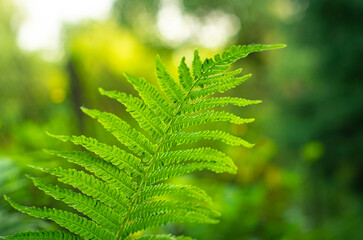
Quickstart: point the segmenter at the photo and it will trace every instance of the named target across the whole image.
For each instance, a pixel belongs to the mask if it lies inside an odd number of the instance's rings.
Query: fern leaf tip
[[[123,74],[127,79],[129,76],[133,76],[132,75],[126,72],[124,72]]]
[[[255,144],[246,142],[244,145],[246,148],[252,148],[256,145]]]
[[[264,45],[266,51],[267,50],[279,49],[287,47],[287,44],[275,44],[271,45]]]
[[[54,155],[54,154],[56,151],[48,149],[43,149],[41,150],[45,153]]]
[[[96,115],[97,111],[95,110],[89,109],[85,107],[81,107],[81,109],[84,113],[93,118],[96,118],[97,114]]]
[[[5,193],[3,196],[6,202],[7,201],[9,200],[7,199],[10,199]]]
[[[28,179],[32,179],[31,180],[35,178],[35,177],[32,176],[28,174],[25,174],[25,175]]]
[[[28,167],[42,171],[44,171],[44,168],[39,167],[32,165],[28,165]]]
[[[98,90],[102,96],[103,94],[104,96],[105,91],[106,92],[103,88],[99,87]]]
[[[68,141],[70,137],[68,136],[63,135],[59,135],[53,134],[49,132],[46,132],[47,135],[51,137],[55,138],[64,142]]]

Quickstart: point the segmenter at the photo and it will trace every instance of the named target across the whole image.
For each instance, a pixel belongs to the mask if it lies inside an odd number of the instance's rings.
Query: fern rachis
[[[246,57],[249,53],[284,47],[282,45],[250,45],[233,47],[221,54],[202,62],[196,50],[191,71],[183,58],[178,68],[179,82],[175,81],[157,56],[156,60],[156,73],[162,93],[144,79],[125,74],[126,78],[138,92],[141,98],[114,91],[99,90],[101,94],[115,99],[125,105],[126,109],[139,124],[142,129],[152,137],[152,140],[113,114],[84,108],[81,109],[91,117],[96,119],[131,152],[125,151],[115,146],[110,146],[99,142],[95,139],[82,136],[62,136],[50,135],[64,141],[69,141],[86,149],[87,151],[47,151],[50,153],[64,158],[87,169],[91,174],[73,169],[56,168],[40,170],[57,177],[59,181],[71,185],[81,193],[45,183],[40,178],[30,178],[39,189],[79,211],[83,216],[62,210],[22,206],[5,197],[13,207],[32,216],[52,220],[70,231],[46,231],[19,233],[4,239],[82,239],[117,240],[129,238],[133,233],[170,222],[216,223],[219,213],[213,209],[210,197],[202,190],[194,186],[164,183],[168,178],[199,170],[207,169],[218,173],[223,172],[235,173],[237,169],[232,160],[221,151],[207,147],[176,150],[172,147],[205,139],[218,140],[230,145],[252,147],[253,145],[238,137],[219,130],[183,131],[189,127],[209,122],[226,121],[236,124],[250,123],[254,119],[244,119],[227,112],[210,110],[214,107],[222,107],[228,104],[239,106],[245,106],[258,103],[260,101],[225,97],[207,98],[216,92],[224,92],[239,85],[251,76],[236,77],[242,70],[225,72],[234,61]],[[168,235],[144,235],[136,239],[186,239],[190,238]],[[175,195],[184,195],[189,201],[178,201]],[[166,196],[175,196],[170,199]]]

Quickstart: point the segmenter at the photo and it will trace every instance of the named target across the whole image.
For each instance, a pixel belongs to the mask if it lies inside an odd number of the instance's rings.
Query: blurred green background
[[[230,107],[230,111],[240,116],[255,117],[256,121],[249,125],[238,126],[223,124],[213,126],[227,129],[257,145],[253,149],[233,148],[215,142],[214,146],[222,149],[232,156],[239,168],[237,175],[218,175],[204,172],[176,179],[177,182],[187,182],[202,186],[215,200],[216,207],[222,212],[221,222],[216,225],[168,225],[157,230],[190,235],[202,240],[237,239],[255,240],[260,239],[363,239],[363,125],[363,26],[363,0],[182,0],[115,0],[108,14],[102,18],[84,19],[63,24],[58,45],[50,51],[45,49],[28,50],[19,44],[19,30],[25,20],[25,9],[19,1],[0,0],[0,195],[7,194],[23,204],[64,207],[32,186],[24,174],[40,175],[28,165],[45,166],[68,166],[60,159],[55,159],[42,152],[42,148],[59,149],[73,148],[48,137],[46,131],[59,134],[82,134],[98,138],[103,142],[117,144],[115,140],[93,121],[82,115],[78,107],[83,106],[109,111],[131,121],[122,106],[98,94],[98,87],[135,93],[122,74],[127,72],[155,82],[154,57],[158,52],[172,74],[177,75],[176,68],[182,56],[186,56],[190,63],[194,48],[199,49],[203,57],[211,56],[235,44],[264,43],[287,43],[288,47],[282,50],[254,54],[234,65],[243,67],[245,73],[253,73],[253,78],[243,85],[226,94],[264,101],[260,104],[242,109]],[[55,229],[56,225],[25,216],[11,209],[4,201],[0,201],[0,235],[33,229]],[[84,0],[83,7],[87,10],[88,4]]]

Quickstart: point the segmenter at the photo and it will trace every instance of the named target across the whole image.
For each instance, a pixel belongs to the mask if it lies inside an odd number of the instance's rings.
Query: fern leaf
[[[130,82],[139,93],[140,96],[149,107],[154,110],[157,115],[162,117],[164,121],[165,122],[169,122],[170,120],[173,116],[173,108],[166,100],[159,90],[158,90],[152,85],[145,80],[146,79],[136,77],[125,73],[125,75],[126,79]]]
[[[136,220],[145,216],[151,215],[155,215],[166,212],[176,212],[180,211],[191,212],[196,212],[209,217],[214,218],[221,215],[213,209],[209,207],[197,205],[195,203],[187,201],[159,200],[158,201],[146,202],[138,205],[131,211],[130,218],[132,220]]]
[[[135,183],[131,181],[131,177],[128,176],[123,173],[117,168],[113,165],[106,162],[99,158],[95,157],[91,154],[86,152],[80,151],[58,151],[44,150],[48,153],[61,157],[65,158],[69,161],[76,164],[86,168],[88,171],[93,172],[96,176],[100,178],[106,182],[115,189],[119,190],[124,193],[128,196],[131,196],[135,191]]]
[[[198,82],[198,86],[202,87],[213,84],[222,83],[226,81],[228,81],[237,75],[242,71],[242,69],[238,69],[233,71],[219,74],[210,76],[205,76],[207,77],[201,78]]]
[[[160,86],[163,91],[170,100],[171,102],[175,104],[180,103],[184,99],[184,95],[182,90],[178,84],[171,76],[168,72],[167,72],[165,67],[161,61],[159,56],[157,54],[156,61],[156,73],[158,80]]]
[[[193,73],[194,79],[199,79],[201,77],[202,73],[202,62],[200,58],[198,50],[195,50],[194,52],[194,56],[192,64]]]
[[[216,62],[211,58],[206,58],[202,65],[202,70],[204,77],[204,78],[210,76],[222,73],[228,69],[229,69],[230,65],[228,64],[220,64],[220,63],[216,61]]]
[[[267,50],[271,50],[285,47],[286,45],[282,44],[276,45],[269,45],[253,44],[255,45],[233,46],[222,54],[217,54],[212,58],[208,58],[200,65],[201,62],[197,51],[195,52],[193,64],[193,73],[195,70],[194,76],[199,79],[202,75],[205,78],[211,76],[222,73],[229,68],[229,65],[236,61],[245,57],[251,53],[255,52],[259,52]]]
[[[77,188],[85,194],[98,200],[104,203],[108,206],[112,208],[120,214],[124,213],[128,206],[128,200],[124,194],[116,190],[111,188],[104,182],[97,179],[91,175],[85,173],[81,171],[77,171],[73,169],[53,168],[55,169],[41,169],[41,170],[50,174],[58,177],[58,180],[64,183],[71,185],[76,188]]]
[[[127,123],[111,113],[101,112],[97,110],[93,110],[82,108],[85,113],[91,117],[97,119],[105,128],[108,131],[118,139],[122,143],[135,153],[140,156],[145,155],[154,155],[156,148],[156,146],[149,142],[149,141],[144,135],[132,128]]]
[[[226,155],[222,152],[208,147],[204,147],[202,148],[198,148],[183,150],[171,151],[161,154],[156,158],[155,163],[155,170],[160,167],[168,165],[176,165],[182,162],[200,161],[207,162],[217,163],[218,162],[222,164],[230,167],[234,169],[237,169],[233,161]]]
[[[261,51],[277,49],[282,48],[286,46],[285,44],[267,45],[257,44],[252,44],[250,45],[232,46],[229,50],[225,51],[221,54],[216,54],[213,59],[212,63],[203,63],[203,65],[217,64],[218,65],[229,65],[240,59],[244,58],[251,53],[256,52],[261,52]]]
[[[185,61],[185,57],[183,57],[178,68],[178,71],[180,83],[182,86],[185,92],[187,92],[191,89],[192,89],[194,82],[194,80],[190,72],[190,70],[188,66],[186,65]]]
[[[52,185],[44,183],[40,178],[32,178],[34,185],[56,199],[64,202],[75,209],[84,214],[90,218],[99,225],[103,227],[113,233],[118,230],[120,217],[115,211],[94,199],[86,196],[82,194],[73,192],[72,190],[66,189],[62,189],[57,186]]]
[[[222,93],[237,86],[246,81],[252,76],[252,74],[248,74],[241,77],[233,78],[227,81],[221,83],[217,83],[201,89],[199,90],[195,90],[190,93],[189,98],[191,100],[195,100],[215,93],[218,92]]]
[[[261,102],[260,100],[249,100],[241,98],[220,97],[217,98],[203,99],[193,103],[186,105],[184,105],[181,109],[182,114],[188,113],[192,114],[198,111],[204,110],[215,107],[223,107],[229,104],[242,107],[254,104],[257,104]]]
[[[169,149],[170,147],[179,145],[183,144],[192,143],[203,139],[206,140],[219,140],[229,145],[236,146],[243,146],[249,148],[253,147],[254,145],[240,138],[219,130],[205,130],[207,131],[189,132],[180,132],[173,134],[171,134],[167,141],[164,142],[165,149]]]
[[[57,231],[47,231],[27,232],[23,232],[17,233],[12,236],[2,237],[0,237],[1,238],[8,240],[27,240],[31,239],[38,240],[83,240],[78,236],[77,236],[65,231],[55,230]]]
[[[198,115],[188,116],[182,116],[177,118],[172,128],[174,131],[178,131],[188,127],[202,124],[210,122],[213,122],[228,121],[235,124],[241,124],[250,123],[254,121],[254,119],[252,118],[244,119],[230,113],[221,111],[220,112],[208,111],[206,112]]]
[[[146,229],[152,227],[164,225],[170,222],[185,223],[185,222],[192,223],[205,223],[214,224],[218,222],[217,220],[208,217],[204,215],[197,212],[177,211],[171,212],[164,212],[156,215],[152,215],[142,218],[140,218],[128,224],[124,232],[124,237],[143,229]]]
[[[151,173],[147,180],[147,184],[154,184],[159,182],[165,180],[169,179],[173,177],[182,175],[196,171],[198,171],[206,169],[217,173],[221,173],[225,172],[235,174],[236,172],[236,168],[224,164],[220,162],[191,162],[191,163],[175,165],[167,166],[160,168],[156,170]]]
[[[72,232],[81,236],[87,239],[96,239],[100,240],[109,239],[111,240],[116,238],[114,235],[106,230],[98,226],[96,223],[78,215],[69,212],[56,209],[51,209],[44,207],[44,209],[33,207],[26,207],[18,204],[14,202],[5,196],[5,198],[10,204],[12,206],[19,211],[38,218],[52,220],[61,226],[66,228]]]
[[[145,235],[134,239],[137,240],[193,240],[192,238],[183,236],[179,236],[179,237],[171,235],[172,234],[161,234],[157,235]]]
[[[54,137],[63,141],[69,141],[77,145],[80,145],[99,156],[104,160],[116,166],[121,170],[123,170],[131,176],[135,174],[138,175],[143,175],[144,173],[140,166],[141,160],[133,155],[126,152],[122,150],[115,146],[110,146],[106,144],[98,142],[96,139],[90,138],[83,136],[68,136],[48,134],[53,137]]]
[[[164,135],[163,129],[166,127],[163,121],[140,99],[124,93],[115,91],[106,91],[101,88],[99,90],[101,94],[115,99],[126,106],[127,110],[139,124],[143,129],[158,140]]]
[[[200,200],[204,202],[209,205],[212,205],[212,201],[211,199],[205,191],[195,186],[189,185],[179,185],[163,183],[162,184],[152,185],[150,185],[144,188],[140,193],[137,203],[140,203],[149,200],[153,198],[160,197],[180,195],[189,197],[190,198]]]

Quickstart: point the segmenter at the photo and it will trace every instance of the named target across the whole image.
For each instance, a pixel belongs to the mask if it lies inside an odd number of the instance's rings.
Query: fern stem
[[[134,206],[134,203],[138,197],[141,191],[145,186],[148,175],[149,175],[155,160],[168,135],[173,123],[174,123],[178,114],[180,110],[183,106],[188,98],[191,92],[199,81],[202,78],[203,74],[207,73],[215,64],[213,64],[204,72],[202,72],[200,76],[196,79],[194,83],[189,90],[184,98],[179,104],[178,108],[174,111],[173,115],[168,124],[163,136],[159,141],[157,144],[158,146],[149,164],[149,167],[146,172],[136,192],[131,198],[130,201],[130,205],[123,221],[121,225],[117,235],[116,240],[122,240],[122,235],[125,227],[127,223],[129,217]]]

